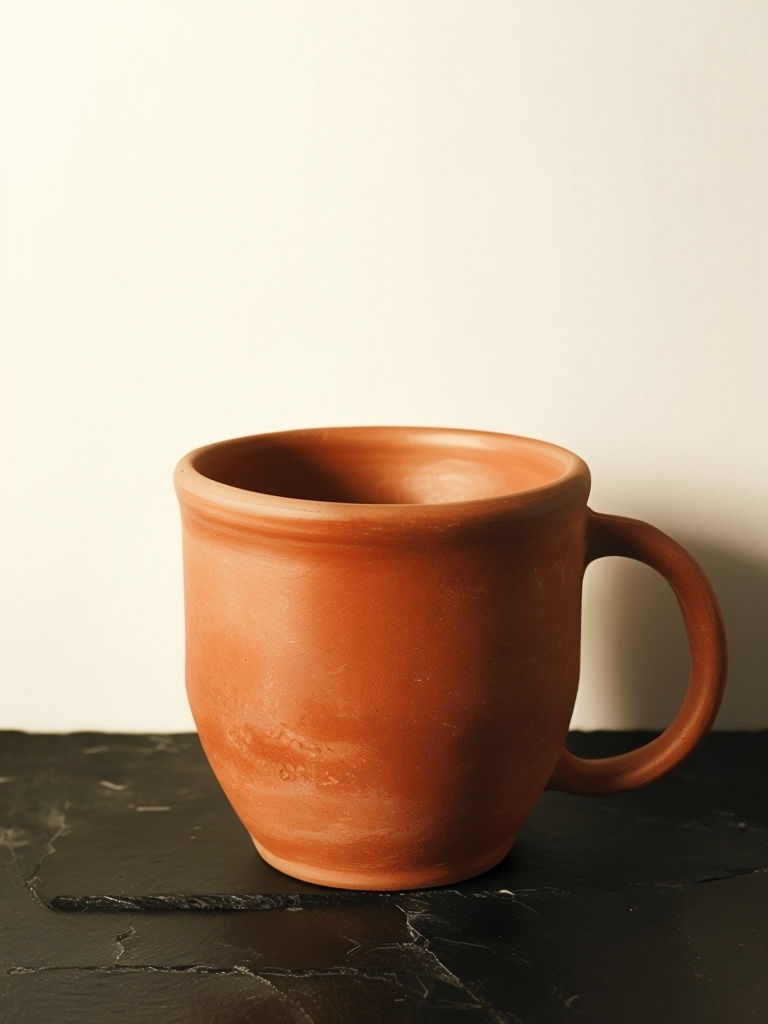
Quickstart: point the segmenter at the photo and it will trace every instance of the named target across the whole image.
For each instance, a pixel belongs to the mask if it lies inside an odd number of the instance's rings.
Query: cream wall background
[[[184,697],[179,526],[170,472],[184,450],[223,437],[295,426],[398,422],[469,426],[540,436],[580,452],[594,471],[593,508],[650,519],[690,547],[711,575],[724,605],[732,647],[732,673],[719,727],[767,726],[766,681],[768,618],[768,362],[768,4],[759,0],[522,1],[454,0],[5,0],[0,5],[2,260],[2,620],[0,725],[39,730],[172,730],[192,728]],[[680,701],[687,662],[676,605],[650,571],[612,560],[590,569],[586,583],[583,686],[573,723],[583,728],[664,725]]]

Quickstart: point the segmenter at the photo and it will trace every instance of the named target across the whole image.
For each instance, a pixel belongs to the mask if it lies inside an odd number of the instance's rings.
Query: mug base
[[[391,870],[336,869],[286,858],[273,853],[251,835],[254,845],[264,861],[284,874],[303,881],[327,887],[354,890],[379,891],[392,891],[411,890],[456,884],[482,874],[497,866],[508,855],[511,845],[506,844],[472,863],[456,865],[443,864]]]

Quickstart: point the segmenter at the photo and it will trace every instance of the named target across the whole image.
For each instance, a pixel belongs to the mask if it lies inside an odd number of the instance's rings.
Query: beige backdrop
[[[544,437],[579,451],[593,467],[593,507],[650,519],[691,547],[717,583],[730,630],[734,667],[720,726],[768,726],[765,674],[768,621],[768,440],[766,340],[768,321],[768,4],[755,0],[544,0],[284,0],[5,0],[0,4],[2,435],[1,726],[35,729],[185,729],[191,725],[184,698],[179,530],[170,479],[176,457],[197,444],[233,435],[304,425],[405,422],[480,427]],[[586,586],[584,681],[574,723],[587,728],[664,724],[681,697],[686,661],[675,604],[648,570],[612,563],[590,569]]]

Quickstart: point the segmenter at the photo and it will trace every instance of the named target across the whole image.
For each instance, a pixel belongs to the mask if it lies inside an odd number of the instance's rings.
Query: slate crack
[[[296,1014],[295,1018],[298,1024],[314,1024],[313,1019],[296,1000],[290,997],[285,993],[268,978],[262,974],[254,976],[259,978],[279,1000],[282,1004],[288,1007],[292,1013]],[[242,969],[248,973],[252,973],[244,968]]]
[[[429,937],[421,932],[417,925],[419,918],[428,916],[428,912],[417,905],[408,907],[409,900],[393,904],[404,914],[406,927],[411,938],[411,947],[418,951],[425,966],[430,967],[434,977],[454,988],[471,1002],[468,1006],[466,1001],[450,1003],[443,999],[440,1004],[445,1008],[477,1009],[485,1011],[489,1020],[499,1024],[514,1024],[515,1018],[511,1018],[509,1014],[499,1012],[452,971],[437,955],[431,947]],[[419,976],[419,980],[423,988],[421,999],[429,998],[430,990],[424,983],[423,977]]]
[[[62,972],[75,972],[105,974],[138,974],[142,973],[165,974],[247,975],[258,977],[253,971],[241,965],[230,967],[217,967],[201,964],[159,965],[151,964],[123,965],[118,962],[126,949],[119,950],[114,961],[109,964],[96,964],[72,966],[44,965],[36,967],[15,966],[5,972],[10,975],[29,975]]]
[[[297,1024],[313,1024],[313,1017],[292,992],[283,990],[280,981],[330,981],[343,977],[385,985],[396,991],[396,1003],[411,1000],[417,1004],[433,999],[435,1007],[444,1010],[456,1009],[485,1012],[483,1019],[496,1024],[524,1024],[516,1016],[498,1011],[471,993],[436,957],[432,958],[438,969],[430,974],[405,970],[368,970],[345,966],[318,968],[252,968],[242,964],[222,967],[194,963],[173,965],[147,964],[124,965],[119,962],[133,934],[132,930],[115,937],[118,950],[114,963],[102,965],[15,967],[7,971],[7,975],[38,975],[68,972],[84,975],[112,976],[139,975],[185,975],[231,977],[245,977],[269,989],[292,1015]],[[436,993],[433,984],[437,972],[441,981],[450,983],[465,999],[447,997],[444,992]]]
[[[34,897],[40,902],[45,904],[38,891],[39,875],[47,859],[56,853],[56,842],[68,834],[71,830],[66,813],[70,804],[65,804],[63,808],[51,807],[40,823],[51,832],[44,840],[45,845],[42,855],[29,876],[25,878],[25,884]]]
[[[715,871],[712,873],[681,882],[667,881],[660,881],[649,883],[641,883],[631,888],[669,889],[683,891],[688,891],[700,885],[710,885],[729,881],[739,878],[768,874],[768,866],[756,868]]]
[[[5,971],[6,975],[29,975],[62,972],[77,972],[107,974],[179,974],[232,975],[247,976],[267,982],[270,978],[315,978],[347,976],[367,980],[384,981],[392,983],[400,983],[407,972],[365,970],[347,966],[316,968],[261,968],[257,970],[243,964],[221,967],[203,964],[122,964],[118,962],[123,953],[119,952],[116,958],[111,964],[67,965],[14,966]]]
[[[127,944],[136,934],[136,929],[131,925],[128,930],[117,934],[115,938],[116,954],[112,967],[119,967],[119,962],[125,953]]]
[[[726,871],[698,878],[694,880],[693,885],[708,884],[726,881],[736,878],[764,874],[768,874],[768,866],[751,869]]]

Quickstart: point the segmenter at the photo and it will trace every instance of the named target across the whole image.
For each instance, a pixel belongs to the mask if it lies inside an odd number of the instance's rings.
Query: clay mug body
[[[183,521],[188,697],[206,756],[229,800],[265,860],[290,875],[316,883],[350,888],[397,889],[452,883],[488,870],[505,857],[533,806],[547,786],[581,794],[602,794],[645,785],[677,765],[709,729],[719,707],[725,675],[725,640],[718,606],[703,572],[681,547],[649,524],[595,513],[587,507],[590,473],[580,457],[538,440],[476,431],[388,427],[315,429],[241,438],[198,449],[181,460],[174,475]],[[582,579],[586,565],[605,554],[642,560],[665,576],[680,602],[689,641],[692,674],[681,710],[667,730],[645,747],[611,758],[582,761],[564,748],[579,681]]]

